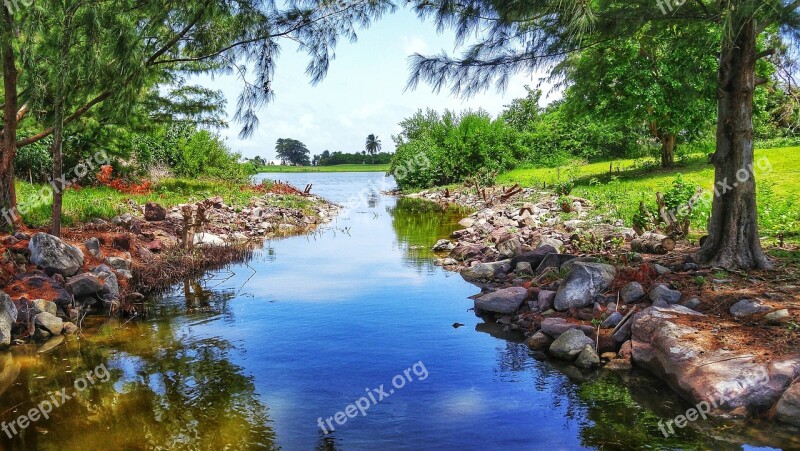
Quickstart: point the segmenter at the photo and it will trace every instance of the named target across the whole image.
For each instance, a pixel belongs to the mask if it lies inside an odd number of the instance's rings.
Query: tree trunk
[[[734,269],[771,268],[771,264],[761,247],[758,231],[754,166],[753,99],[755,85],[756,35],[753,19],[733,21],[731,38],[723,39],[718,76],[718,113],[716,150],[712,158],[715,168],[715,182],[712,212],[708,225],[708,236],[697,255],[699,262],[706,265]]]
[[[12,28],[12,18],[7,8],[1,6],[2,12],[3,26],[4,30],[0,31],[0,53],[2,57],[4,98],[3,138],[0,144],[0,215],[2,215],[3,229],[9,225],[12,229],[19,226],[21,222],[16,210],[16,196],[14,183],[13,160],[16,153],[17,123],[16,119],[18,104],[17,82],[18,76],[13,49],[11,32]]]
[[[660,140],[662,144],[661,162],[663,168],[668,168],[674,165],[675,152],[676,140],[676,135],[672,134],[661,135]]]
[[[57,237],[61,237],[61,217],[63,201],[63,191],[66,187],[61,185],[61,181],[63,173],[63,157],[62,153],[63,133],[63,98],[58,98],[55,106],[54,131],[52,149],[53,164],[52,173],[53,202],[51,212],[51,234]]]

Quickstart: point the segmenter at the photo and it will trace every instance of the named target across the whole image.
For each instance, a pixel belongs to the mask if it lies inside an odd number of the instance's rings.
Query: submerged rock
[[[597,367],[600,363],[600,359],[595,350],[593,345],[586,344],[583,349],[578,356],[575,361],[575,365],[581,368],[588,369]]]
[[[57,237],[44,233],[37,233],[31,239],[28,244],[31,255],[31,261],[38,266],[42,267],[48,274],[58,273],[64,276],[71,276],[77,273],[83,265],[84,259],[83,253],[77,247],[69,245]]]
[[[560,359],[572,361],[583,351],[586,346],[594,346],[594,342],[581,331],[577,329],[571,329],[560,335],[551,345],[549,349],[550,355]]]

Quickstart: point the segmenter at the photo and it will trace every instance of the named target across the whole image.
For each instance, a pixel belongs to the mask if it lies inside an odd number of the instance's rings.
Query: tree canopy
[[[276,155],[282,160],[283,164],[289,164],[299,166],[306,166],[310,165],[310,152],[302,142],[288,138],[279,138],[276,143]]]

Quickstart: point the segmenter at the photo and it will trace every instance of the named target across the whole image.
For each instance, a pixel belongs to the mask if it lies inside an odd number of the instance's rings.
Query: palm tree
[[[381,142],[378,137],[374,134],[370,134],[366,139],[365,148],[368,153],[372,156],[372,162],[374,165],[374,155],[381,150]]]

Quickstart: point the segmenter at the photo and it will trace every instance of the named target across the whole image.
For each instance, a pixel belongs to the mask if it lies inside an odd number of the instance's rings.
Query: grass
[[[650,205],[655,205],[655,192],[665,192],[679,173],[684,181],[697,185],[707,191],[713,190],[714,180],[714,167],[706,162],[705,156],[695,155],[671,169],[652,168],[643,160],[619,160],[588,164],[576,163],[558,168],[520,168],[498,175],[497,184],[510,185],[517,183],[524,187],[548,187],[571,180],[574,184],[572,195],[583,197],[593,201],[601,211],[606,211],[630,225],[641,200]],[[800,147],[787,147],[783,148],[759,149],[755,151],[757,192],[761,230],[767,236],[774,238],[782,237],[790,241],[800,241],[800,207],[794,199],[800,188]],[[696,209],[691,228],[699,233],[704,229],[710,210],[710,204]]]
[[[154,186],[150,194],[126,194],[105,186],[69,189],[64,192],[62,222],[66,227],[90,221],[96,218],[108,220],[120,214],[133,212],[135,207],[153,201],[167,208],[180,204],[199,201],[219,194],[227,205],[239,209],[249,205],[253,197],[261,196],[256,192],[245,189],[241,185],[228,182],[179,179],[165,179]],[[46,190],[44,197],[40,194],[45,186],[17,181],[16,186],[19,210],[25,224],[32,227],[42,227],[49,224],[52,199]],[[306,209],[311,207],[311,201],[299,196],[275,196],[268,198],[272,205],[288,208]]]
[[[298,173],[321,172],[387,172],[389,168],[389,164],[341,164],[343,165],[321,166],[282,166],[278,165],[272,166],[265,166],[258,168],[258,172],[275,173]]]

